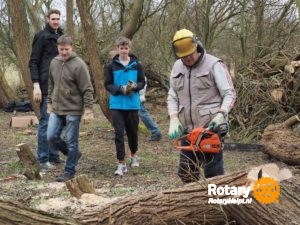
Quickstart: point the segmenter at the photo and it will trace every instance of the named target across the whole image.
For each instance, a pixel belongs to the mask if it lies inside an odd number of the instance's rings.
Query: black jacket
[[[57,40],[63,33],[62,29],[59,28],[56,33],[47,23],[44,29],[35,34],[32,44],[32,50],[30,58],[29,65],[31,76],[32,82],[39,82],[41,90],[43,95],[48,95],[48,87],[49,69],[50,63],[53,58],[58,55],[57,44]]]

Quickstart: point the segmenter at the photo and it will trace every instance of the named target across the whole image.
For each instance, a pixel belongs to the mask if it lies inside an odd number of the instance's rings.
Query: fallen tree
[[[236,222],[241,225],[252,224],[256,225],[261,224],[275,225],[284,224],[297,224],[300,220],[300,181],[299,177],[294,177],[280,183],[281,193],[279,199],[279,203],[273,203],[265,205],[252,198],[252,203],[243,205],[218,205],[208,204],[208,199],[213,196],[208,196],[207,188],[209,183],[219,186],[249,186],[248,172],[242,171],[230,174],[196,182],[182,187],[160,192],[125,197],[101,208],[91,209],[72,216],[75,221],[80,224],[96,224],[100,225],[109,224],[131,224],[129,225],[148,224],[211,224],[215,225],[224,224],[229,224]],[[7,209],[7,203],[0,200],[0,222],[5,221],[19,221],[12,219],[24,217],[21,224],[49,224],[40,221],[42,217],[47,222],[44,217],[50,218],[56,218],[49,214],[33,211],[35,216],[31,216],[32,210],[23,208],[19,206],[14,205],[14,207],[19,207],[12,210]],[[77,224],[72,220],[66,219],[65,224]],[[219,198],[234,198],[238,196],[216,196]],[[26,223],[28,215],[32,221]],[[13,223],[0,223],[3,224],[15,224]],[[60,224],[58,222],[50,224]],[[63,220],[54,220],[60,222]]]

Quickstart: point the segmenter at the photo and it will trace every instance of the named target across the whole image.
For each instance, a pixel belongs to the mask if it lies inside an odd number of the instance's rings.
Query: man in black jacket
[[[47,112],[48,85],[49,73],[49,69],[50,63],[53,58],[58,55],[57,44],[56,46],[57,39],[64,33],[60,27],[60,20],[61,12],[56,9],[50,9],[48,13],[46,18],[47,22],[44,29],[35,34],[32,44],[32,50],[29,65],[32,80],[34,88],[33,93],[33,97],[34,101],[40,104],[40,116],[38,130],[38,136],[37,157],[41,165],[41,169],[46,170],[55,167],[49,162],[58,163],[64,162],[60,158],[57,149],[50,148],[50,147],[47,141],[47,130],[49,114]]]

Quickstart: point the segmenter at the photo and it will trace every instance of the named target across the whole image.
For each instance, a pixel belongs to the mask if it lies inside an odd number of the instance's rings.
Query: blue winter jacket
[[[139,90],[143,89],[145,82],[145,77],[141,65],[137,59],[134,55],[130,54],[130,60],[129,64],[125,66],[120,63],[119,59],[119,55],[116,55],[113,59],[111,63],[105,65],[104,69],[105,83],[105,88],[110,92],[109,101],[109,109],[126,110],[139,110],[140,108]],[[123,95],[120,88],[122,85],[126,85],[129,80],[133,81],[133,82],[137,83],[137,87],[132,95]]]

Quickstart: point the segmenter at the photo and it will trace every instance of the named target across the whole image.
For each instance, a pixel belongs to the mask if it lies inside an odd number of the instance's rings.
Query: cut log
[[[163,224],[167,225],[180,224],[208,224],[217,225],[232,224],[235,222],[240,225],[255,225],[266,224],[270,225],[293,224],[300,224],[300,180],[299,176],[293,177],[287,180],[280,182],[280,190],[279,203],[263,204],[257,201],[253,197],[251,204],[244,204],[238,205],[230,204],[225,206],[208,204],[209,197],[207,192],[208,184],[215,184],[218,186],[243,186],[248,183],[247,172],[242,171],[227,175],[216,177],[186,185],[182,187],[164,191],[157,193],[152,193],[125,197],[105,206],[73,215],[73,219],[80,224],[99,224],[97,225],[111,224],[150,225]],[[40,211],[24,208],[12,203],[5,202],[0,200],[0,224],[76,224],[74,220],[59,218]],[[235,197],[233,196],[217,196],[221,198]]]
[[[265,152],[270,155],[288,164],[293,165],[300,165],[300,140],[298,136],[292,129],[295,124],[300,123],[299,118],[296,114],[295,116],[291,117],[282,123],[269,125],[264,131],[260,143],[265,145]]]
[[[75,216],[80,222],[88,224],[97,224],[101,225],[108,224],[120,225],[122,224],[139,225],[172,224],[225,224],[228,219],[221,206],[207,204],[208,200],[207,185],[209,183],[214,183],[218,185],[230,185],[241,186],[247,183],[247,172],[238,172],[230,175],[220,176],[197,183],[190,184],[183,187],[165,191],[158,193],[145,194],[138,196],[130,196],[124,198],[93,212],[88,212]]]
[[[42,224],[45,225],[76,225],[80,224],[78,223],[73,219],[69,218],[64,218],[56,216],[53,215],[42,211],[32,209],[24,207],[18,204],[1,200],[0,201],[0,224],[3,225],[13,225],[11,224],[24,225]]]
[[[17,145],[18,149],[16,151],[19,158],[24,168],[24,170],[23,175],[27,177],[30,180],[38,179],[40,180],[42,179],[40,173],[40,165],[39,163],[32,152],[29,146],[25,143],[22,143]]]
[[[226,176],[221,176],[195,183],[171,190],[164,191],[160,193],[154,193],[146,195],[125,197],[124,199],[117,201],[94,212],[90,212],[82,213],[76,217],[79,221],[88,224],[96,224],[100,225],[109,224],[129,224],[133,225],[144,224],[171,224],[211,224],[215,225],[222,224],[230,224],[236,222],[241,225],[246,225],[250,224],[255,225],[266,224],[270,225],[293,224],[300,224],[300,181],[299,177],[294,177],[280,183],[281,190],[281,194],[279,198],[279,203],[273,203],[266,205],[258,202],[251,193],[252,200],[252,204],[231,204],[222,206],[208,204],[209,197],[207,191],[208,183],[213,183],[219,186],[231,185],[238,186],[248,185],[247,172],[238,172]],[[224,196],[224,198],[232,197],[234,196]]]
[[[280,192],[279,203],[266,204],[262,204],[255,200],[255,198],[252,198],[253,200],[251,204],[235,205],[228,205],[224,206],[224,208],[229,217],[234,219],[239,225],[258,225],[262,224],[275,225],[280,225],[285,224],[296,225],[300,224],[300,181],[299,177],[293,177],[293,178],[280,182]]]
[[[80,198],[83,193],[95,193],[95,190],[93,186],[89,180],[86,175],[81,175],[65,182],[67,187],[73,197]]]

